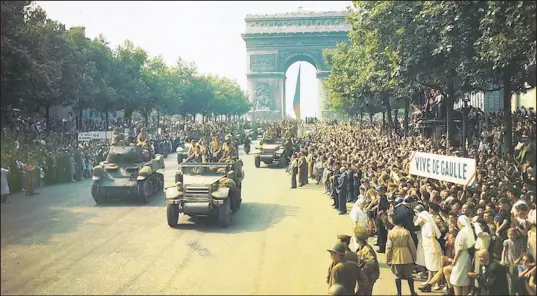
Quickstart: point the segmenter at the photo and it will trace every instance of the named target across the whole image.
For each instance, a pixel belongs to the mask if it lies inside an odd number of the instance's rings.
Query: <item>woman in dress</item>
[[[349,215],[350,218],[353,222],[353,229],[354,229],[359,226],[364,227],[367,229],[368,225],[368,219],[367,215],[363,209],[364,209],[365,205],[365,201],[363,198],[359,198],[353,206],[353,207]],[[356,249],[357,243],[357,242],[354,236],[353,237],[353,243]]]
[[[467,276],[471,269],[471,258],[468,249],[475,245],[475,239],[470,219],[466,215],[462,215],[457,218],[457,223],[460,230],[455,240],[455,256],[452,264],[453,268],[450,277],[450,282],[454,289],[454,296],[464,296],[468,295],[470,284],[470,278]]]
[[[423,240],[422,229],[420,228],[417,232],[416,230],[416,235],[418,239],[417,248],[416,246],[417,254],[416,264],[421,273],[421,277],[424,281],[427,277],[426,270],[425,265],[426,267],[425,258],[425,253],[423,245]],[[418,216],[419,214],[420,213],[424,211],[424,207],[422,205],[418,205],[414,210],[416,214],[414,215]],[[419,221],[416,218],[415,225],[417,226]]]
[[[416,223],[421,227],[421,238],[419,238],[422,245],[423,251],[424,256],[425,266],[428,271],[428,282],[432,280],[433,276],[441,269],[442,265],[442,252],[440,244],[438,240],[441,236],[441,233],[431,214],[424,210],[419,213]],[[427,287],[430,292],[431,288],[430,285]]]

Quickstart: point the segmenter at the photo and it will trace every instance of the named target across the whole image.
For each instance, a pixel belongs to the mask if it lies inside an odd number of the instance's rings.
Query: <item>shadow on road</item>
[[[4,211],[2,211],[1,242],[1,246],[18,245],[29,246],[49,244],[51,239],[58,234],[64,234],[77,232],[79,227],[83,225],[86,221],[98,216],[93,213],[77,212],[49,207],[45,206],[38,212],[28,215],[23,216],[18,219],[4,215]]]
[[[274,226],[284,219],[290,217],[296,216],[298,211],[298,207],[275,204],[249,202],[241,204],[241,209],[232,216],[232,224],[227,228],[220,227],[216,218],[208,217],[202,217],[190,218],[187,223],[184,223],[185,218],[182,217],[180,224],[174,229],[181,230],[196,230],[201,232],[222,233],[262,232]]]
[[[138,201],[133,196],[132,198],[112,199],[108,200],[104,203],[99,205],[95,204],[92,206],[97,207],[165,207],[166,203],[165,198],[163,194],[159,193],[159,194],[151,198],[151,199],[148,203],[144,204]]]

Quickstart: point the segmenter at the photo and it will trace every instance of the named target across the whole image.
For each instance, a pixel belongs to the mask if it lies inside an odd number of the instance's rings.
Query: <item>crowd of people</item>
[[[152,117],[147,122],[140,118],[134,118],[133,123],[128,124],[123,120],[110,119],[108,127],[100,120],[84,119],[82,123],[83,128],[77,130],[74,118],[50,118],[48,126],[45,119],[36,116],[28,117],[12,116],[3,120],[1,136],[1,191],[2,203],[9,203],[8,196],[23,191],[28,197],[37,194],[36,188],[44,186],[67,182],[76,182],[91,178],[93,167],[105,159],[111,139],[94,139],[87,141],[79,141],[78,133],[86,131],[107,131],[114,130],[114,133],[120,133],[133,143],[143,127],[151,140],[149,144],[152,152],[162,154],[166,157],[181,144],[193,138],[200,139],[209,143],[212,135],[234,134],[238,136],[246,129],[254,127],[261,129],[268,124],[264,122],[247,123],[243,121],[225,122],[201,122],[179,116],[161,116],[156,120]],[[109,137],[113,136],[112,132]]]
[[[298,174],[300,186],[312,179],[324,186],[325,192],[333,201],[332,207],[341,215],[349,214],[355,233],[351,236],[341,235],[335,246],[329,250],[333,262],[329,270],[328,281],[332,295],[355,294],[370,295],[378,275],[377,253],[384,253],[394,275],[398,295],[401,295],[402,280],[407,281],[412,294],[419,290],[425,293],[443,290],[446,295],[535,295],[536,206],[535,195],[536,139],[535,113],[516,111],[513,116],[514,155],[506,154],[503,139],[502,113],[490,114],[481,130],[475,133],[478,138],[469,139],[468,157],[477,159],[475,186],[469,187],[452,183],[409,175],[409,153],[414,151],[462,157],[462,152],[446,145],[445,139],[436,140],[418,136],[383,135],[380,127],[361,125],[323,125],[303,139],[295,164],[302,171]],[[375,252],[368,243],[374,236],[378,247]],[[424,281],[420,287],[414,287],[414,277]],[[347,209],[347,202],[355,202],[350,213]]]

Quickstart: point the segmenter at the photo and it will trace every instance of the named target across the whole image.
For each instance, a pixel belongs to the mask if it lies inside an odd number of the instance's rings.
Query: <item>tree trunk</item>
[[[404,116],[404,133],[405,137],[408,136],[409,124],[410,99],[408,98],[405,99]]]
[[[504,132],[503,141],[503,150],[505,154],[513,155],[512,124],[511,94],[512,96],[510,80],[511,81],[509,73],[507,69],[504,73],[503,80],[504,89],[503,92],[503,100],[504,122],[504,127],[503,134]]]
[[[50,112],[49,107],[45,107],[45,120],[47,128],[50,128],[49,124],[50,122]]]
[[[445,120],[447,145],[448,147],[452,146],[454,131],[455,124],[453,120],[454,95],[455,93],[454,87],[454,83],[452,79],[449,79],[447,87],[447,92],[445,100],[446,116]]]
[[[372,127],[373,124],[373,113],[371,112],[369,112],[369,122]]]
[[[77,111],[77,130],[82,130],[84,128],[83,123],[83,110],[81,106],[80,105]]]
[[[148,128],[149,126],[149,114],[147,112],[143,112],[145,113],[143,114],[145,127]]]
[[[109,114],[108,107],[106,107],[105,110],[105,131],[108,131],[109,123]]]
[[[362,127],[363,115],[363,111],[364,110],[360,109],[359,117],[360,127]]]
[[[391,106],[388,96],[384,96],[384,102],[386,110],[387,115],[388,135],[390,137],[391,137],[393,125],[392,113]]]

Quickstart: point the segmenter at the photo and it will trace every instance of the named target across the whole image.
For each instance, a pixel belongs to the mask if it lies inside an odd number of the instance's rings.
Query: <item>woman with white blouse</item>
[[[454,289],[454,296],[464,296],[468,295],[470,284],[470,278],[467,276],[471,269],[471,258],[468,249],[474,246],[476,241],[470,220],[466,215],[462,215],[457,218],[457,223],[460,230],[457,235],[455,241],[455,256],[452,263],[453,268],[450,278],[450,282]]]

